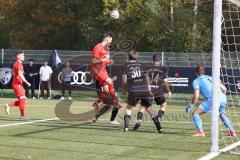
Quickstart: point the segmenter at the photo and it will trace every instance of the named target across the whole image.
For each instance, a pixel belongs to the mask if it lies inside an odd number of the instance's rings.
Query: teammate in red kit
[[[32,85],[25,79],[24,74],[24,72],[22,63],[24,60],[24,51],[17,51],[16,54],[16,59],[17,59],[13,67],[13,76],[12,87],[18,99],[18,100],[15,101],[7,104],[5,106],[5,110],[8,115],[9,115],[10,107],[19,107],[21,116],[20,119],[24,119],[24,112],[25,104],[27,99],[25,95],[25,91],[23,87],[23,82],[27,84],[28,88],[29,87]]]
[[[97,80],[99,81],[101,88],[102,86],[103,91],[97,100],[93,103],[93,107],[94,107],[97,114],[99,111],[99,107],[102,103],[105,98],[106,98],[109,94],[114,103],[115,108],[119,109],[121,107],[117,98],[115,94],[115,90],[114,85],[112,80],[109,76],[108,71],[107,73],[106,67],[111,64],[110,58],[109,45],[111,44],[112,40],[112,34],[110,33],[105,33],[103,37],[103,38],[102,42],[97,44],[94,48],[92,54],[90,68],[91,75]]]

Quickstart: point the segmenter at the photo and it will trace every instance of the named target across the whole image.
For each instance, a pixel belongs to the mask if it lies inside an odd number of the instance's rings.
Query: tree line
[[[49,49],[78,50],[91,50],[94,45],[99,41],[103,32],[108,31],[112,32],[116,43],[126,40],[132,41],[134,48],[140,51],[188,52],[210,52],[212,44],[212,2],[207,2],[199,0],[199,4],[197,12],[197,17],[194,13],[194,6],[193,1],[181,0],[97,0],[13,0],[0,0],[0,48],[7,48],[40,49],[38,50]],[[110,11],[117,9],[120,13],[120,18],[116,20],[110,19]],[[173,13],[171,13],[171,5]],[[196,27],[193,30],[195,23]]]

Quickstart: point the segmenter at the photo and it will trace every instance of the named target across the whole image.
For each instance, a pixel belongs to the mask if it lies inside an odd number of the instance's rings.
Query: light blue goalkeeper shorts
[[[202,111],[206,113],[211,112],[212,106],[212,99],[208,99],[210,100],[206,100],[201,103],[199,107]],[[225,95],[221,94],[220,96],[220,100],[219,113],[224,113],[225,111],[226,106],[227,108],[227,100]]]

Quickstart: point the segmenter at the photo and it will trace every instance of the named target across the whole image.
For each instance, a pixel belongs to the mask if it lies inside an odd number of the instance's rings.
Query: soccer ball
[[[112,19],[118,19],[120,15],[118,11],[116,10],[114,10],[110,12],[110,15]]]

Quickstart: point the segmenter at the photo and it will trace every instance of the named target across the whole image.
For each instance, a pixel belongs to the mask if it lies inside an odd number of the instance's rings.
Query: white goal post
[[[199,159],[200,160],[209,160],[214,158],[218,156],[222,153],[226,153],[235,154],[239,156],[240,154],[239,145],[240,147],[240,140],[238,136],[234,137],[230,137],[226,135],[227,129],[223,125],[219,125],[219,93],[220,79],[227,86],[228,90],[228,106],[226,112],[232,122],[233,126],[235,130],[239,135],[240,127],[240,72],[240,0],[214,0],[213,29],[213,40],[212,63],[213,90],[212,101],[211,126],[211,149],[209,154]]]
[[[239,74],[240,70],[239,64],[240,64],[239,52],[240,46],[240,0],[214,0],[213,31],[213,40],[212,63],[213,90],[212,101],[211,126],[211,148],[210,153],[206,156],[201,158],[201,160],[208,160],[214,158],[220,154],[224,152],[229,152],[234,149],[240,146],[240,141],[237,136],[235,139],[236,140],[230,139],[231,143],[226,145],[225,148],[219,147],[219,110],[219,89],[221,77],[222,76],[224,83],[230,87],[228,96],[232,102],[231,105],[233,106],[231,110],[235,110],[233,115],[228,109],[228,114],[230,115],[230,119],[235,120],[236,127],[240,128],[240,116],[238,111],[240,110],[239,93],[239,89],[236,88],[238,81],[234,80],[231,82],[230,78],[240,78]],[[236,76],[232,69],[237,69],[238,73]],[[231,86],[235,86],[235,90],[231,92]],[[222,132],[222,140],[226,141],[227,138],[223,136]],[[221,60],[228,64],[221,65]],[[231,70],[231,74],[227,72],[227,69]],[[232,101],[237,101],[236,106]],[[224,72],[224,69],[226,73],[221,73],[220,71]],[[224,76],[228,80],[224,80]],[[233,98],[235,95],[235,99]],[[239,152],[236,153],[239,154]]]
[[[211,148],[211,152],[218,152],[219,148],[218,146],[219,134],[219,108],[218,110],[219,102],[219,96],[220,76],[220,70],[221,64],[220,66],[221,52],[221,36],[222,16],[222,0],[214,0],[214,7],[213,26],[213,43],[212,62],[212,72],[213,82],[212,80],[213,86],[212,104],[211,123],[211,144],[212,144]]]

